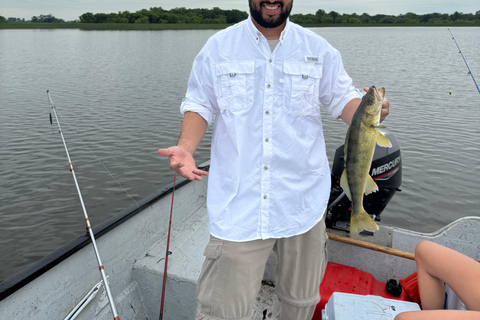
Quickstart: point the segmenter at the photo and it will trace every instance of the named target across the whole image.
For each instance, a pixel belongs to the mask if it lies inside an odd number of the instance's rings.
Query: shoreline
[[[77,22],[79,23],[4,23],[0,24],[0,30],[17,29],[69,29],[92,30],[191,30],[214,29],[224,29],[232,24],[156,24],[144,24],[122,23],[83,23]]]
[[[234,24],[179,24],[144,24],[122,23],[0,23],[0,30],[27,29],[69,29],[92,30],[110,30],[145,30],[149,31],[154,30],[187,30],[224,29]],[[301,26],[308,28],[337,27],[423,27],[479,27],[478,25],[460,24],[429,25],[427,24],[304,24]]]

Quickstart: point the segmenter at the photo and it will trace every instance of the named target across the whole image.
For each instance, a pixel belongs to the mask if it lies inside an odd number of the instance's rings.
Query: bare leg
[[[396,316],[394,320],[414,320],[433,319],[438,320],[449,319],[480,320],[480,288],[478,284],[480,283],[480,263],[456,251],[428,241],[422,241],[416,246],[415,255],[420,296],[422,303],[423,311],[404,312]],[[443,308],[444,298],[444,284],[446,283],[464,303],[470,311],[450,310],[437,310]]]
[[[432,247],[438,249],[433,243],[423,241],[418,244],[415,249],[415,259],[417,267],[417,273],[420,297],[423,310],[428,310],[443,309],[445,294],[445,282],[440,277],[439,273],[443,272],[440,268],[447,257],[437,252],[432,251]]]
[[[422,303],[422,308],[425,310],[442,309],[444,300],[444,282],[448,285],[466,305],[469,310],[480,311],[480,270],[480,263],[456,251],[431,242],[423,241],[416,246],[415,255],[420,295]]]
[[[422,311],[418,311],[404,312],[397,315],[394,320],[480,320],[480,312],[473,311],[457,310],[424,310]]]

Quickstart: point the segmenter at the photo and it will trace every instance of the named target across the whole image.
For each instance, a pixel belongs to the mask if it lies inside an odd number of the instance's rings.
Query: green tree
[[[348,23],[350,24],[354,24],[358,25],[362,24],[362,22],[359,18],[351,17],[352,18],[348,18]]]
[[[178,18],[177,15],[173,14],[169,12],[168,12],[161,15],[161,19],[165,20],[168,23],[176,23],[178,22]]]
[[[7,21],[5,17],[1,16],[0,17],[0,23],[6,23]]]
[[[233,9],[235,10],[229,10],[224,12],[226,19],[227,23],[237,23],[241,21],[246,19],[248,16],[249,15],[245,12],[239,10]]]
[[[407,12],[407,13],[403,15],[399,15],[397,18],[397,23],[402,24],[411,25],[415,25],[419,24],[419,16],[416,14],[411,12]]]
[[[334,11],[330,11],[328,15],[332,18],[334,24],[335,22],[336,24],[336,20],[339,15],[339,13]]]
[[[81,23],[93,23],[97,22],[95,20],[94,14],[90,12],[86,12],[88,13],[85,13],[80,16],[79,17]]]
[[[333,18],[329,15],[328,15],[321,17],[321,23],[326,24],[333,24],[334,22]]]
[[[247,18],[248,14],[246,12],[238,10],[223,10],[218,7],[210,9],[203,8],[189,9],[183,7],[179,7],[169,10],[165,10],[160,7],[152,7],[149,9],[142,9],[135,12],[124,11],[122,12],[105,14],[101,13],[94,14],[90,12],[85,13],[79,17],[82,23],[189,23],[226,23],[231,24],[239,22]],[[457,11],[452,14],[428,13],[430,14],[418,15],[409,11],[403,15],[396,16],[379,14],[372,16],[366,13],[359,15],[355,13],[349,14],[343,14],[333,11],[326,13],[324,9],[319,9],[313,14],[295,14],[291,16],[291,21],[300,24],[351,24],[355,25],[366,24],[399,24],[414,25],[418,24],[435,25],[441,25],[451,23],[462,25],[480,25],[480,10],[476,12],[464,14]],[[32,18],[32,22],[51,22],[55,21],[62,22],[63,20],[57,19],[51,15],[40,15],[42,16]],[[6,22],[20,22],[22,19],[12,18],[8,18]],[[4,17],[0,23],[5,21]]]
[[[296,15],[292,15],[291,20],[292,22],[303,25],[306,24],[314,24],[318,23],[318,20],[316,16],[312,14],[305,14],[307,15],[299,14],[294,14]]]
[[[392,24],[396,23],[396,17],[394,16],[388,15],[386,16],[385,16],[379,20],[379,23],[384,24]]]
[[[339,15],[335,20],[335,24],[342,24],[346,23],[346,20],[344,16],[343,15],[341,16]]]
[[[136,24],[146,24],[150,23],[148,16],[144,16],[136,20],[135,21]]]
[[[430,14],[425,14],[419,17],[420,24],[421,23],[427,23],[432,19],[438,19],[440,15],[441,14],[435,13],[428,13]]]
[[[103,13],[98,13],[94,14],[95,23],[107,23],[109,19],[109,16],[107,14]]]
[[[317,10],[315,14],[317,23],[321,23],[322,22],[322,18],[327,15],[326,14],[325,10],[321,9]]]
[[[458,20],[463,18],[463,16],[462,18],[463,14],[458,12],[459,11],[455,11],[451,16],[451,20],[454,21]]]
[[[367,24],[373,21],[372,17],[368,14],[367,13],[363,13],[359,18],[362,23],[363,24]]]
[[[111,22],[116,23],[128,24],[129,22],[129,20],[127,18],[123,17],[118,17],[113,21]]]
[[[66,22],[62,19],[59,19],[55,17],[51,14],[47,14],[49,15],[40,15],[39,17],[35,16],[34,15],[31,19],[32,22],[45,23],[62,23]]]
[[[8,23],[13,23],[22,22],[22,19],[13,17],[8,17],[7,20]]]
[[[386,17],[387,16],[382,14],[378,14],[374,16],[372,16],[372,20],[376,23],[380,23],[380,20]]]

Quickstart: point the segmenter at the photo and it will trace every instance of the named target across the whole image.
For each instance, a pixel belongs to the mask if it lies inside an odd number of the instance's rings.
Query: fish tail
[[[366,211],[362,208],[362,210],[358,212],[352,212],[350,222],[350,233],[353,233],[357,234],[364,230],[373,232],[379,229],[379,228],[375,221],[370,217]]]

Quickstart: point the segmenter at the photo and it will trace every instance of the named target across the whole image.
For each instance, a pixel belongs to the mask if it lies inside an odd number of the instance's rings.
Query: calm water
[[[176,144],[180,120],[179,105],[185,92],[192,61],[205,42],[216,31],[90,31],[68,30],[0,30],[0,280],[6,279],[84,232],[84,219],[61,139],[55,126],[51,126],[48,119],[49,107],[46,90],[50,90],[53,99],[61,114],[60,120],[91,222],[96,225],[172,181],[167,162],[157,156],[156,149]],[[480,155],[477,142],[480,137],[480,96],[447,29],[443,28],[333,28],[311,29],[323,36],[342,53],[345,66],[358,88],[371,85],[384,86],[391,104],[391,113],[385,124],[398,140],[402,150],[404,171],[402,191],[395,196],[382,215],[382,223],[429,233],[462,216],[477,215],[480,201],[478,194]],[[452,28],[453,32],[476,79],[480,81],[480,28]],[[325,114],[324,120],[329,158],[333,158],[334,150],[343,143],[347,126]],[[209,159],[209,133],[196,154],[197,164]]]

